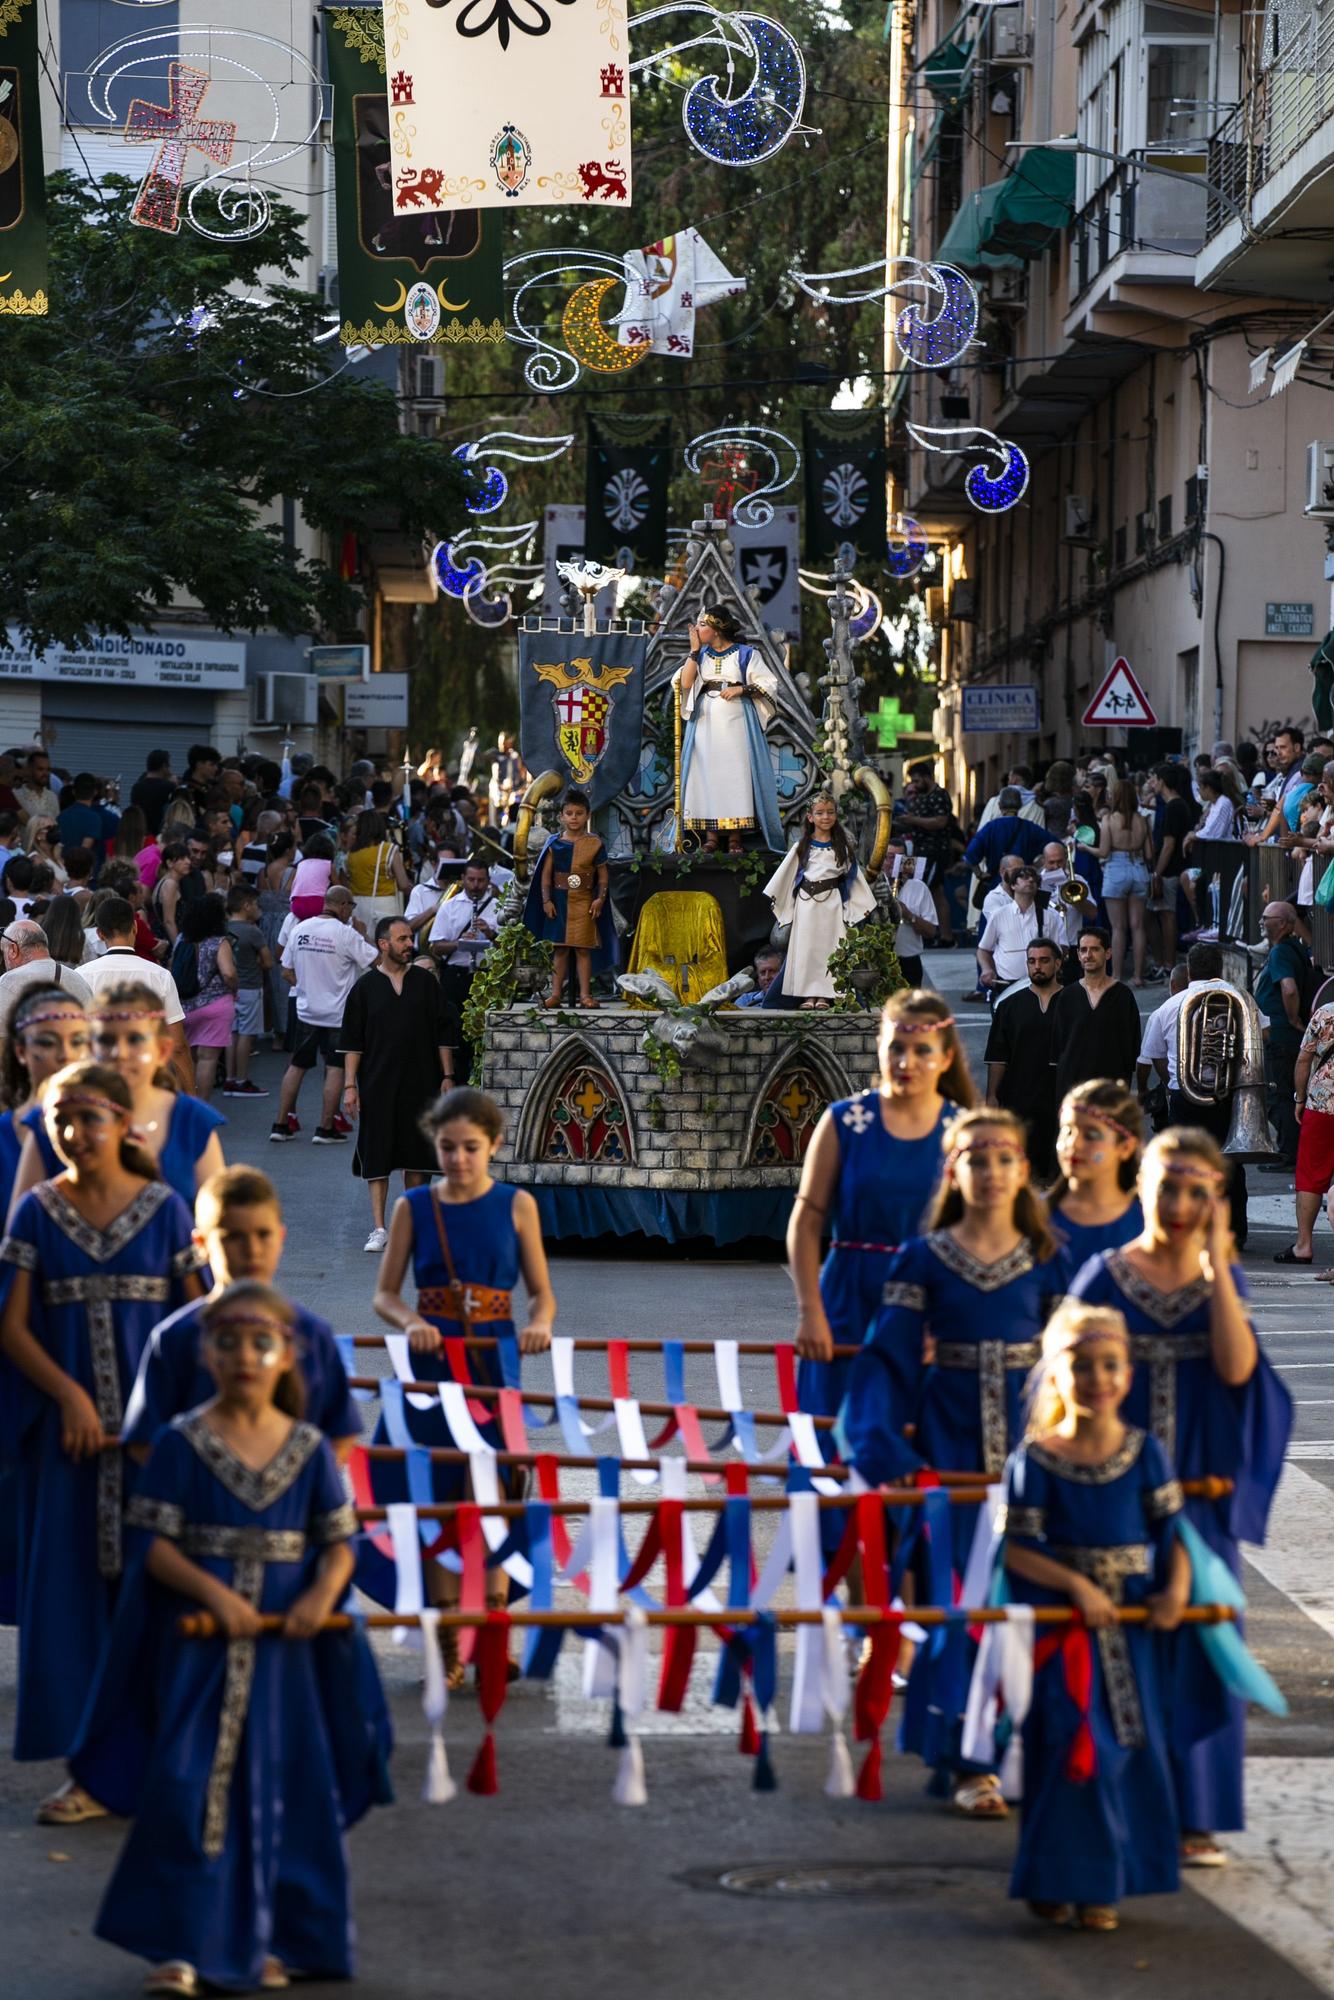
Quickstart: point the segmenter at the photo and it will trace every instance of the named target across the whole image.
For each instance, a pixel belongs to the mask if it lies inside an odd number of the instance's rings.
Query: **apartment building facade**
[[[1277,394],[1273,366],[1320,317],[1322,246],[1310,233],[1320,174],[1334,159],[1334,120],[1322,151],[1318,93],[1276,89],[1261,16],[1145,0],[1036,0],[960,13],[950,0],[928,0],[903,33],[906,119],[901,184],[891,190],[891,249],[965,269],[980,295],[979,342],[952,371],[899,375],[892,436],[906,439],[905,424],[978,426],[1018,445],[1031,461],[1028,487],[1017,506],[992,516],[976,512],[962,491],[970,457],[898,446],[893,503],[951,545],[940,615],[941,699],[934,723],[942,769],[965,808],[981,802],[1011,761],[1040,761],[1097,744],[1124,749],[1131,769],[1174,745],[1188,752],[1312,712],[1311,657],[1333,623],[1324,520],[1306,515],[1309,443],[1334,430],[1334,412],[1317,334]],[[1084,727],[1081,717],[1116,658],[1128,659],[1157,719],[1155,732]],[[964,731],[965,685],[1036,688],[1038,729],[1006,737]]]

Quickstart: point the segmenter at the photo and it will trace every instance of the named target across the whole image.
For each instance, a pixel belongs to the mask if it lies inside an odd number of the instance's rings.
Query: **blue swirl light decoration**
[[[895,524],[896,532],[886,538],[886,567],[897,580],[905,580],[916,574],[922,567],[928,552],[928,538],[916,520],[910,517],[899,516]]]
[[[506,476],[500,468],[493,464],[478,465],[474,458],[477,446],[465,443],[454,450],[453,456],[475,474],[478,484],[464,499],[465,510],[474,515],[484,515],[494,512],[502,506],[508,496],[509,484]]]
[[[687,49],[713,43],[726,49],[726,81],[722,88],[717,74],[703,75],[687,90],[682,109],[683,127],[692,146],[713,162],[728,167],[752,167],[775,155],[801,127],[806,91],[806,72],[799,44],[787,30],[763,15],[747,12],[724,14],[704,0],[672,0],[634,16],[630,25],[636,34],[655,18],[686,12],[704,14],[713,23],[710,31],[631,63],[631,72],[657,65]],[[737,55],[755,68],[746,90],[732,96]]]
[[[854,581],[852,587],[861,605],[849,621],[849,636],[853,643],[862,643],[869,639],[878,631],[884,616],[883,604],[873,591]]]
[[[922,319],[922,309],[916,302],[906,305],[895,318],[895,339],[903,354],[919,365],[934,368],[946,367],[957,361],[976,337],[979,310],[977,293],[967,276],[950,265],[922,265],[929,291],[940,301],[939,308],[930,319]]]
[[[487,574],[485,566],[476,558],[470,556],[463,566],[458,565],[454,557],[452,544],[441,540],[433,549],[431,559],[432,571],[441,590],[452,597],[463,601],[470,590],[481,585]]]
[[[1030,473],[1029,461],[1018,445],[980,426],[924,426],[908,423],[904,426],[912,439],[925,451],[950,455],[968,454],[978,459],[965,477],[964,490],[971,504],[980,511],[996,515],[1015,506],[1026,490]],[[968,440],[980,441],[970,447]]]

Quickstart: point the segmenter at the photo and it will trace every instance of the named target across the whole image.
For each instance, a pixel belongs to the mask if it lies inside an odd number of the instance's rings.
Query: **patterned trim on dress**
[[[172,1257],[170,1268],[173,1276],[179,1278],[189,1275],[203,1268],[207,1262],[204,1255],[192,1241]]]
[[[1013,1343],[997,1342],[937,1342],[935,1350],[935,1362],[937,1366],[954,1369],[975,1370],[981,1365],[980,1356],[983,1347],[997,1346],[1003,1348],[1006,1370],[1027,1370],[1036,1365],[1041,1356],[1041,1344],[1035,1341]]]
[[[1127,1427],[1125,1438],[1120,1448],[1098,1464],[1079,1464],[1051,1452],[1039,1443],[1031,1441],[1026,1446],[1027,1455],[1048,1472],[1077,1484],[1102,1485],[1119,1478],[1137,1462],[1142,1452],[1146,1433],[1135,1427]]]
[[[109,1261],[133,1239],[171,1196],[171,1190],[162,1182],[147,1183],[123,1211],[102,1231],[81,1216],[60,1190],[57,1181],[43,1181],[31,1191],[48,1217],[76,1246],[95,1261],[101,1263]]]
[[[1179,1479],[1172,1479],[1161,1486],[1146,1492],[1143,1497],[1144,1512],[1148,1521],[1155,1522],[1165,1520],[1181,1512],[1184,1506],[1184,1493]]]
[[[1136,1678],[1124,1627],[1119,1624],[1099,1629],[1096,1635],[1113,1729],[1118,1744],[1127,1749],[1142,1748],[1147,1740]],[[1047,1551],[1053,1559],[1091,1579],[1119,1607],[1124,1601],[1125,1579],[1131,1576],[1148,1576],[1151,1572],[1151,1553],[1142,1543],[1107,1547],[1052,1547]]]
[[[1105,1266],[1125,1297],[1156,1324],[1164,1328],[1172,1328],[1210,1296],[1210,1286],[1201,1276],[1172,1292],[1162,1292],[1132,1266],[1123,1252],[1118,1250],[1107,1254]]]
[[[85,1308],[94,1402],[103,1432],[112,1437],[119,1431],[124,1411],[111,1303],[104,1298],[90,1297]],[[124,1499],[123,1453],[114,1447],[97,1454],[96,1503],[98,1570],[102,1578],[119,1578],[122,1566],[122,1519]]]
[[[955,1240],[947,1229],[930,1233],[925,1239],[927,1245],[945,1267],[983,1293],[992,1293],[1034,1269],[1034,1259],[1031,1246],[1025,1238],[1003,1257],[989,1264],[975,1257]]]
[[[1147,1365],[1149,1373],[1150,1430],[1162,1445],[1169,1458],[1175,1458],[1177,1415],[1177,1366],[1181,1361],[1207,1359],[1211,1350],[1210,1335],[1203,1333],[1177,1336],[1133,1336],[1130,1343],[1131,1361]]]
[[[226,1490],[252,1511],[261,1512],[286,1493],[322,1442],[322,1433],[310,1424],[294,1422],[286,1440],[266,1466],[257,1470],[246,1465],[199,1415],[191,1413],[173,1420],[173,1427],[179,1431]]]
[[[995,1531],[999,1534],[1035,1539],[1044,1539],[1046,1529],[1046,1509],[1034,1507],[1020,1507],[1005,1505],[998,1512]]]
[[[925,1313],[928,1303],[926,1290],[922,1286],[892,1282],[884,1285],[882,1292],[882,1306],[895,1307],[919,1313]]]
[[[185,1527],[184,1509],[178,1505],[145,1496],[132,1496],[126,1504],[124,1518],[125,1526],[147,1530],[173,1540],[179,1540]]]
[[[37,1251],[35,1246],[11,1235],[6,1235],[0,1243],[0,1262],[8,1263],[29,1271],[35,1270],[37,1263]]]
[[[41,1286],[42,1303],[54,1306],[102,1301],[169,1303],[172,1283],[168,1279],[135,1274],[91,1274],[80,1277],[53,1280]]]
[[[231,1786],[250,1704],[256,1657],[256,1641],[252,1638],[228,1640],[225,1673],[215,1752],[206,1790],[202,1843],[204,1855],[213,1860],[225,1849]],[[235,1562],[231,1588],[257,1609],[264,1582],[264,1562],[246,1557]]]
[[[308,1547],[307,1534],[301,1530],[273,1530],[222,1524],[186,1524],[180,1537],[182,1549],[188,1554],[262,1563],[298,1563],[304,1560]]]
[[[313,1544],[327,1546],[350,1540],[357,1534],[360,1524],[355,1506],[349,1501],[330,1511],[313,1517],[310,1524],[309,1537]]]

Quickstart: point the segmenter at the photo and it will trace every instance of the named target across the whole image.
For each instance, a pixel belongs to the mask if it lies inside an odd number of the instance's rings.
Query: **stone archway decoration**
[[[529,1088],[515,1143],[515,1161],[560,1165],[632,1165],[636,1158],[635,1134],[624,1087],[604,1053],[586,1036],[576,1035],[559,1044]]]
[[[849,1084],[840,1067],[808,1044],[780,1057],[758,1093],[749,1129],[746,1165],[754,1167],[801,1166],[820,1118],[830,1102],[849,1093]]]

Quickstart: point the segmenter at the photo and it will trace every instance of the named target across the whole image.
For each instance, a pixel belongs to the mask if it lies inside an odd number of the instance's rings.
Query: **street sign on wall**
[[[1034,684],[996,685],[979,685],[965,684],[962,689],[961,727],[964,733],[1036,733],[1040,727],[1040,708],[1038,687]]]
[[[347,685],[344,695],[344,725],[349,728],[406,728],[408,723],[409,677],[408,673],[379,673],[371,676],[366,682]]]
[[[1126,658],[1118,656],[1082,716],[1082,726],[1128,728],[1157,726],[1157,717]]]
[[[1314,602],[1279,601],[1265,603],[1265,637],[1314,637]]]

